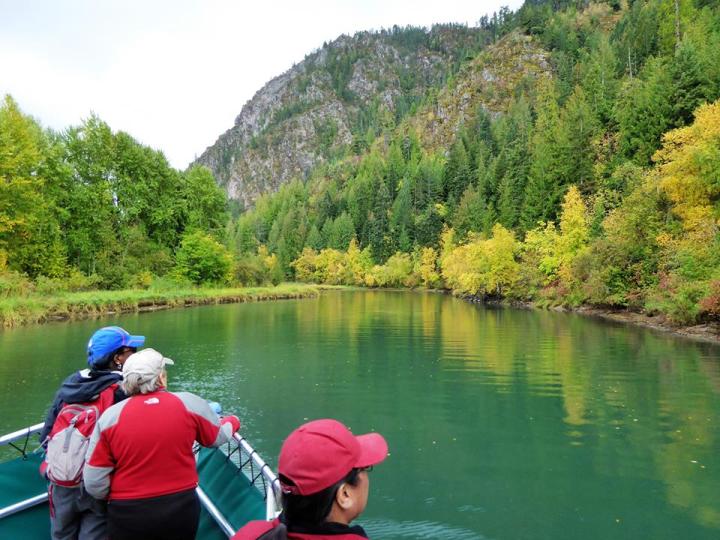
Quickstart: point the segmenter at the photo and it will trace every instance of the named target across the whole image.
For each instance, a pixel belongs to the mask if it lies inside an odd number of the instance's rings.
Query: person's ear
[[[347,482],[342,483],[337,491],[335,499],[339,507],[343,510],[348,510],[354,505],[354,500],[352,492],[351,487]]]

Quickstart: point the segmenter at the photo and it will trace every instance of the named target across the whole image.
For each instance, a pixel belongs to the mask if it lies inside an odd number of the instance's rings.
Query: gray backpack
[[[75,487],[79,485],[82,479],[82,473],[89,441],[100,413],[96,405],[67,404],[60,411],[50,433],[46,451],[47,475],[52,482],[65,487]]]

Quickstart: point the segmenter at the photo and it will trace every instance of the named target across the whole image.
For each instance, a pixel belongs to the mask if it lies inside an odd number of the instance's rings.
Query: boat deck
[[[201,501],[202,512],[197,536],[197,540],[225,540],[235,531],[250,520],[273,518],[278,508],[275,493],[277,480],[269,468],[243,438],[237,435],[234,440],[221,449],[197,448],[199,483],[198,494]],[[0,443],[11,444],[16,452],[7,447],[0,448],[3,453],[0,457],[0,538],[49,539],[49,509],[47,501],[47,483],[38,472],[42,457],[40,453],[31,451],[29,441],[34,432],[34,426],[23,435],[10,440],[5,436]],[[7,458],[12,453],[17,457]]]

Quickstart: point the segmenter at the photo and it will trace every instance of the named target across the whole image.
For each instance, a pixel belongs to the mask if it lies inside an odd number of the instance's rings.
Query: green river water
[[[189,390],[216,401],[242,418],[244,434],[274,467],[283,437],[306,419],[338,417],[356,432],[379,431],[387,438],[392,455],[371,473],[370,503],[360,522],[375,540],[416,538],[481,539],[720,539],[720,348],[679,339],[647,330],[622,326],[567,314],[481,307],[439,294],[360,291],[323,293],[318,299],[200,307],[69,323],[56,323],[0,332],[0,434],[40,421],[60,381],[72,370],[84,367],[84,346],[90,334],[101,325],[118,324],[147,337],[146,344],[177,360],[170,372],[170,390]]]

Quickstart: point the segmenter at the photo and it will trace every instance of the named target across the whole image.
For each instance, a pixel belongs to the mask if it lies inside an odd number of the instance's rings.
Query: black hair
[[[358,484],[359,469],[354,468],[342,479],[326,489],[311,495],[297,495],[283,492],[282,497],[283,514],[286,525],[315,526],[324,522],[330,513],[338,490],[344,482],[354,486]],[[279,475],[281,483],[288,485],[295,485],[292,481],[283,475]]]
[[[111,366],[110,367],[111,362],[115,355],[117,351],[112,352],[107,354],[96,360],[92,365],[91,370],[94,371],[109,371]]]
[[[129,347],[122,345],[113,351],[105,355],[95,362],[91,370],[94,371],[112,371],[114,366],[113,365],[116,356],[122,354],[124,350]]]

